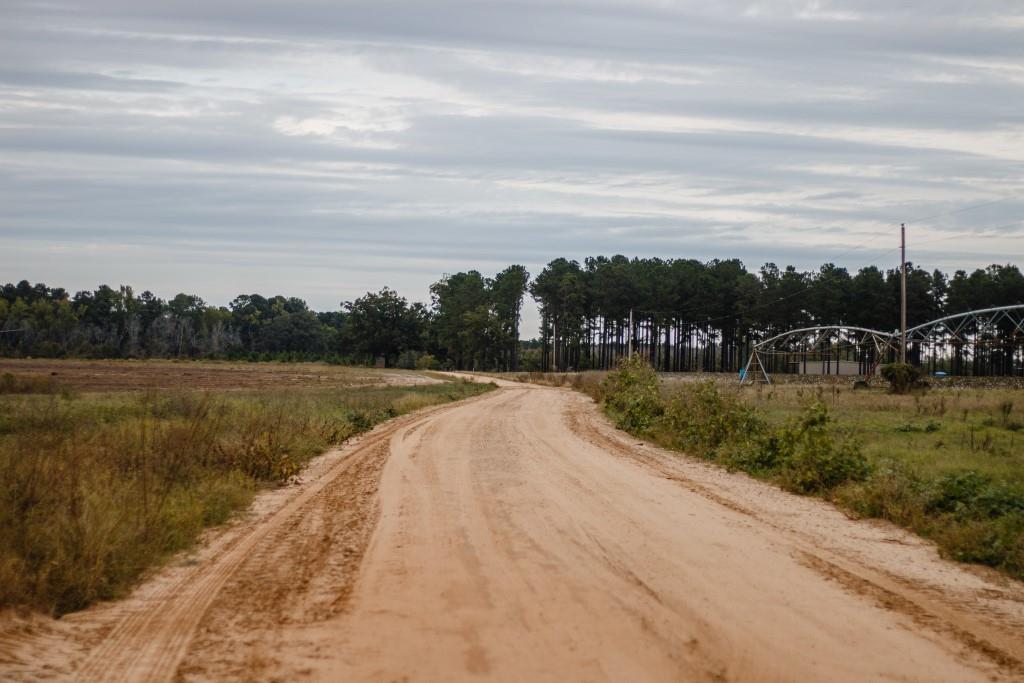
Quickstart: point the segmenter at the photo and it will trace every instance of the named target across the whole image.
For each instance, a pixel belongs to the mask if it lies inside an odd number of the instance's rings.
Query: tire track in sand
[[[1005,671],[1024,680],[1024,644],[1019,636],[1019,624],[998,611],[981,609],[976,594],[953,594],[947,586],[939,586],[902,576],[881,566],[866,564],[860,557],[839,545],[825,546],[820,536],[791,526],[785,517],[775,518],[753,508],[754,499],[742,500],[741,485],[732,491],[727,487],[716,488],[710,481],[700,482],[688,475],[686,457],[666,451],[652,444],[644,443],[612,427],[603,415],[578,403],[566,415],[566,426],[580,439],[599,446],[605,451],[634,462],[660,476],[692,492],[749,518],[764,526],[783,533],[792,539],[794,555],[800,563],[856,594],[867,597],[885,609],[905,615],[920,627],[961,643],[965,651],[992,662]],[[997,591],[996,596],[1019,602],[1024,594],[1018,585],[1005,592]],[[733,484],[738,484],[743,475],[729,474]],[[812,499],[800,499],[811,505],[824,505]],[[1012,586],[1012,581],[997,576],[1000,581]]]
[[[413,423],[423,422],[457,404],[446,404],[395,419],[365,435],[347,455],[322,476],[304,488],[267,519],[240,536],[211,564],[201,565],[147,599],[145,604],[120,620],[102,642],[91,651],[74,675],[75,680],[94,682],[147,681],[160,682],[173,680],[197,628],[221,590],[233,576],[275,532],[304,517],[310,508],[330,489],[346,488],[346,473],[367,468],[377,480],[388,454],[388,444],[395,432]],[[356,567],[365,549],[364,545],[352,551]],[[375,518],[369,516],[359,521],[370,526]]]

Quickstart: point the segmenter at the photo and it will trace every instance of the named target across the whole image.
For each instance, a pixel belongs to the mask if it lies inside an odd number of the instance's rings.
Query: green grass
[[[814,387],[784,386],[746,388],[741,396],[772,423],[780,424],[798,414],[810,400],[819,400],[828,406],[836,419],[836,428],[848,432],[858,439],[866,456],[875,463],[895,458],[929,478],[970,470],[1010,483],[1024,485],[1024,392],[1011,389],[933,389],[923,394],[899,396],[880,389],[854,390],[844,386]]]
[[[481,394],[493,386],[460,381],[429,385],[267,389],[251,391],[165,391],[106,393],[55,392],[51,382],[46,387],[5,380],[8,391],[0,397],[0,606],[28,606],[58,615],[124,594],[146,570],[194,543],[203,528],[222,523],[249,503],[255,490],[284,481],[297,473],[310,458],[387,419],[416,409]]]
[[[935,541],[944,555],[953,559],[991,565],[1017,578],[1024,578],[1024,429],[1024,392],[1012,389],[939,388],[915,395],[897,396],[880,389],[855,390],[839,386],[815,388],[782,386],[745,390],[744,399],[775,425],[791,420],[807,401],[816,400],[830,406],[835,419],[835,429],[856,440],[869,463],[871,474],[864,480],[837,487],[826,496],[855,515],[888,519]]]

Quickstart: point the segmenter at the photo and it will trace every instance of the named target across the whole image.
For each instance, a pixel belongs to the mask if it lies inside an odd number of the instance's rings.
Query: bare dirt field
[[[0,359],[0,375],[9,373],[17,377],[51,379],[57,386],[86,391],[127,391],[153,389],[250,389],[300,387],[330,387],[380,383],[395,384],[428,383],[437,381],[416,373],[397,370],[374,370],[331,365],[323,363],[260,363],[204,361],[126,360]]]
[[[158,680],[448,680],[478,677],[501,680],[861,681],[1007,681],[1024,679],[1024,586],[991,572],[940,560],[933,546],[888,524],[853,521],[822,501],[789,495],[771,486],[640,443],[611,428],[586,396],[563,389],[503,382],[501,391],[395,419],[345,447],[317,459],[296,485],[262,494],[250,515],[210,535],[202,549],[164,569],[122,602],[98,606],[57,620],[8,614],[0,633],[0,679]]]

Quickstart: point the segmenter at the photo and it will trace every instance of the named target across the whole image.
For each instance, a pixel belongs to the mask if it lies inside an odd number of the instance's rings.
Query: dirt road
[[[611,429],[587,398],[567,390],[508,384],[483,397],[399,419],[315,463],[302,484],[262,497],[251,517],[214,536],[198,555],[163,572],[128,600],[52,622],[33,621],[0,637],[0,673],[18,679],[53,677],[87,680],[441,680],[491,678],[499,680],[922,681],[1023,680],[1024,672],[1024,591],[1019,583],[940,560],[931,546],[887,525],[849,520],[829,506],[644,445]]]

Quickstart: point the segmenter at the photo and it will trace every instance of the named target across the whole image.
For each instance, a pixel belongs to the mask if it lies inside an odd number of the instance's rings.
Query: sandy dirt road
[[[586,397],[566,390],[510,384],[482,397],[398,419],[315,463],[302,484],[260,499],[252,516],[213,537],[198,555],[161,573],[127,600],[51,622],[33,621],[0,635],[0,673],[12,679],[147,680],[419,680],[838,681],[1024,681],[1024,591],[1019,583],[941,560],[930,545],[888,525],[850,520],[826,505],[639,443],[611,428]]]

